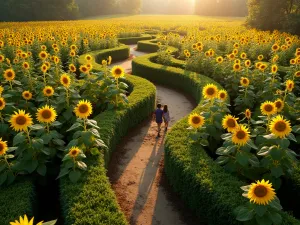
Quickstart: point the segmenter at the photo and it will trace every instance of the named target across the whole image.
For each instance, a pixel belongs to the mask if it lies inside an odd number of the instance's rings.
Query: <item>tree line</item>
[[[123,13],[126,14],[139,13],[141,10],[141,0],[4,0],[0,1],[0,21],[24,21],[47,20],[69,20],[90,17],[102,15]]]

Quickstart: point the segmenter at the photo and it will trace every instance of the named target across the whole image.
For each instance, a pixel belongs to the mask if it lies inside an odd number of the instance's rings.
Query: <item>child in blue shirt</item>
[[[161,104],[157,104],[157,108],[154,113],[153,116],[153,120],[155,119],[158,126],[158,133],[157,137],[161,137],[160,136],[161,125],[163,121],[163,110],[161,109],[162,105]]]

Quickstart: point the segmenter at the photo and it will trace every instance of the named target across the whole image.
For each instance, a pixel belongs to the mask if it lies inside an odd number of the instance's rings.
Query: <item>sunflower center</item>
[[[236,125],[236,121],[233,119],[228,119],[227,122],[228,127],[234,128]]]
[[[41,115],[43,115],[41,116],[45,119],[50,119],[52,115],[51,111],[49,110],[43,110]]]
[[[25,125],[27,121],[26,117],[22,115],[19,115],[16,119],[16,123],[19,125]]]
[[[1,102],[0,100],[0,107],[2,107],[4,105],[2,100]]]
[[[254,191],[254,192],[256,196],[261,198],[266,196],[268,191],[266,187],[260,185],[256,187]]]
[[[79,112],[82,113],[87,113],[89,109],[87,105],[85,104],[83,104],[79,106]]]
[[[246,137],[246,133],[243,131],[241,130],[236,133],[237,138],[242,140],[243,139]]]
[[[208,88],[206,92],[208,93],[206,94],[211,96],[215,94],[215,92],[214,88]]]
[[[65,76],[63,79],[63,83],[66,84],[70,83],[69,82],[69,81]]]
[[[273,110],[273,106],[269,104],[268,104],[266,105],[265,106],[265,111],[270,112]]]
[[[47,89],[46,92],[47,94],[51,94],[52,93],[51,89]]]
[[[4,149],[4,147],[3,143],[0,143],[0,151],[1,153]]]
[[[84,66],[82,69],[83,72],[86,72],[87,70],[86,66],[85,68]]]
[[[118,68],[115,70],[115,74],[120,75],[122,74],[122,70]]]
[[[72,150],[71,153],[72,156],[76,156],[77,154],[77,150]]]
[[[280,109],[282,107],[282,103],[278,101],[278,102],[275,103],[276,107]]]
[[[281,132],[285,131],[287,127],[286,123],[282,121],[278,121],[275,125],[275,129],[280,132]]]
[[[291,84],[289,84],[289,89],[292,89],[293,85]]]
[[[7,73],[7,77],[10,77],[8,78],[13,77],[13,73],[10,71],[8,72]]]
[[[220,96],[221,99],[224,99],[226,97],[224,93],[221,93]]]
[[[192,118],[192,122],[195,124],[199,124],[201,121],[202,120],[198,117],[196,116]]]
[[[246,79],[243,79],[243,83],[246,84],[248,83]]]

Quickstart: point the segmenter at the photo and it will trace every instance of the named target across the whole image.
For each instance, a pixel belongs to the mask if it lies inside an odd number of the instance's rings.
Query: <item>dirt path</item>
[[[162,131],[161,138],[156,139],[157,130],[156,123],[148,120],[132,131],[125,137],[118,147],[118,149],[112,157],[108,171],[112,186],[116,194],[121,207],[131,225],[188,225],[195,224],[199,225],[199,221],[195,221],[193,216],[184,207],[182,203],[177,196],[173,194],[167,183],[163,170],[163,159],[164,149],[163,145],[166,134]],[[171,118],[171,125],[189,113],[195,106],[193,102],[187,97],[176,91],[157,85],[157,90],[158,102],[164,104],[168,104]],[[119,63],[124,67],[128,62]],[[128,72],[131,68],[131,66],[126,68]]]

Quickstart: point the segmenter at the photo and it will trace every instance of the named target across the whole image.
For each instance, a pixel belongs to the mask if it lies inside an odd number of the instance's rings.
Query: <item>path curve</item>
[[[199,221],[195,221],[194,217],[189,211],[185,209],[182,202],[174,193],[170,195],[171,190],[166,181],[163,171],[163,162],[164,147],[163,145],[166,134],[161,132],[162,135],[160,139],[156,139],[157,130],[154,122],[147,120],[138,127],[129,132],[120,144],[117,151],[113,154],[108,170],[108,175],[121,207],[131,225],[199,225]],[[173,90],[162,86],[156,85],[158,102],[164,104],[168,104],[171,117],[171,125],[191,112],[196,105],[194,101],[179,92]],[[112,64],[112,66],[117,65],[124,67],[127,73],[131,73],[131,62],[134,57],[146,54],[135,50],[136,45],[130,45],[131,53],[131,57],[127,60]]]

